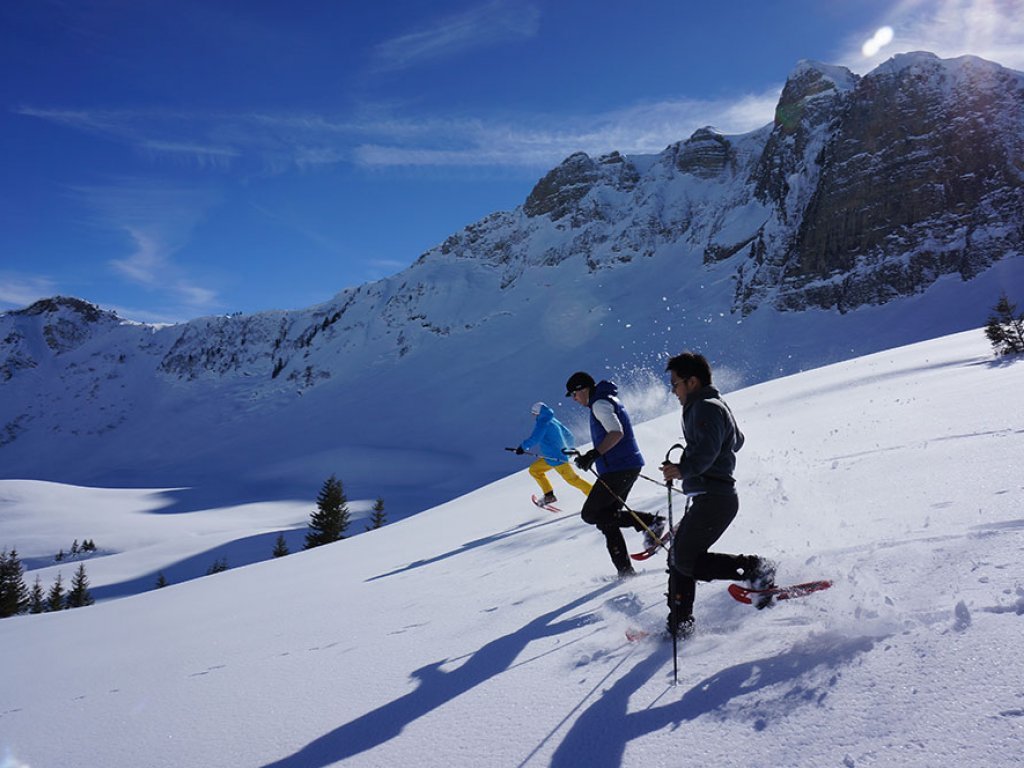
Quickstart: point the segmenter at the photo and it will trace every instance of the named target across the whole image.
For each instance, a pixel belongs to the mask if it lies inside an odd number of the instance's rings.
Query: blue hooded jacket
[[[559,421],[555,418],[553,409],[545,404],[541,406],[540,412],[537,417],[534,428],[530,436],[520,444],[524,451],[538,445],[538,452],[550,465],[555,466],[566,463],[567,458],[562,450],[575,448],[575,442],[572,433]]]
[[[602,380],[593,388],[589,404],[591,410],[590,421],[590,429],[593,444],[596,448],[608,433],[593,414],[593,404],[599,400],[606,400],[611,403],[623,428],[623,437],[614,447],[596,461],[596,467],[599,474],[630,469],[639,469],[643,467],[644,460],[634,435],[630,417],[617,397],[617,387],[614,383]]]

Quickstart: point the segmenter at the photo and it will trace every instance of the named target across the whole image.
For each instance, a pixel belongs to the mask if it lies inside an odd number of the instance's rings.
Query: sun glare
[[[893,40],[894,36],[894,31],[890,26],[885,26],[878,29],[870,39],[863,44],[862,49],[862,53],[866,58],[870,58],[876,55],[879,51]]]

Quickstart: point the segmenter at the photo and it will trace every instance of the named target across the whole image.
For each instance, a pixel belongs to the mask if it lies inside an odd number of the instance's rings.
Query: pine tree
[[[29,602],[29,613],[34,614],[38,614],[44,612],[46,608],[45,596],[40,576],[37,575],[30,593]]]
[[[64,607],[65,595],[61,573],[58,571],[58,576],[47,594],[46,609],[49,612],[61,611]]]
[[[207,570],[207,575],[211,575],[225,571],[229,568],[226,557],[216,560]]]
[[[6,550],[0,552],[0,618],[16,615],[25,611],[29,603],[29,593],[24,581],[24,571],[16,550],[12,548],[9,554]]]
[[[158,577],[155,585],[157,589],[167,586],[168,582],[163,572],[162,571],[158,573]]]
[[[387,523],[386,516],[384,509],[384,500],[378,496],[373,507],[373,514],[371,518],[371,523],[366,530],[373,530],[381,528]]]
[[[996,354],[1005,355],[1024,353],[1024,313],[1017,315],[1017,306],[1010,302],[1004,291],[993,309],[995,314],[989,317],[985,332]]]
[[[273,557],[277,558],[287,556],[290,552],[286,541],[284,535],[279,533],[275,543],[275,546],[272,553]]]
[[[66,604],[68,608],[77,608],[91,605],[95,602],[89,591],[87,578],[84,563],[81,563],[76,571],[72,581],[72,587],[67,596]]]
[[[317,500],[317,510],[311,513],[309,531],[306,536],[305,550],[342,539],[350,521],[350,514],[347,507],[347,501],[341,481],[332,475],[323,485]]]

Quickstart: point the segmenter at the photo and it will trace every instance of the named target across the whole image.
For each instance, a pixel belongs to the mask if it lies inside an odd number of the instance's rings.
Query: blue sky
[[[775,0],[637,0],[629,4],[600,0],[276,0],[7,0],[0,11],[0,311],[56,294],[82,297],[137,321],[174,322],[209,314],[300,308],[326,300],[344,288],[393,274],[467,224],[521,204],[539,178],[573,151],[653,153],[709,124],[726,133],[741,133],[769,123],[784,80],[801,58],[844,65],[861,75],[898,51],[929,50],[945,57],[970,53],[1024,70],[1024,0]]]

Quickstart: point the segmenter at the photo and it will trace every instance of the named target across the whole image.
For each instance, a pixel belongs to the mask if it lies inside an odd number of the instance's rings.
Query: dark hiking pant
[[[586,523],[596,526],[605,537],[607,549],[617,572],[632,571],[632,566],[620,528],[633,528],[639,531],[643,530],[643,526],[627,511],[623,510],[623,505],[640,472],[640,468],[605,473],[599,476],[583,505],[581,516]],[[636,516],[647,526],[654,524],[655,516],[649,513],[637,512]]]
[[[738,512],[739,501],[736,495],[701,494],[692,499],[674,538],[670,557],[668,602],[671,613],[679,620],[692,616],[696,581],[729,580],[747,579],[760,560],[755,556],[712,553],[708,551],[727,529]]]

